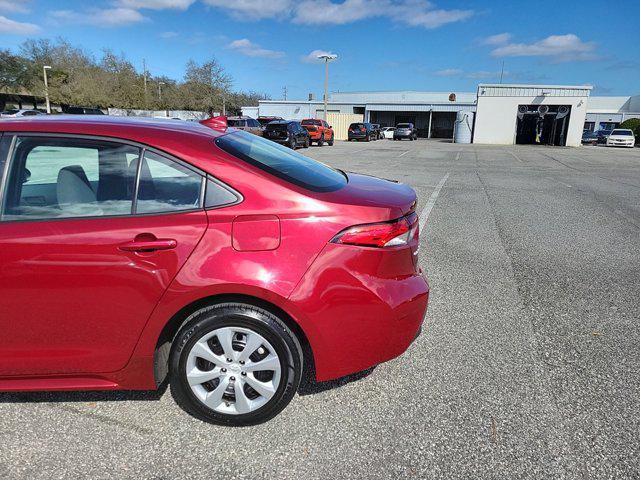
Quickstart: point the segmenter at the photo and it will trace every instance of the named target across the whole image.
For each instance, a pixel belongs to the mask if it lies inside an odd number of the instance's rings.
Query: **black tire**
[[[365,139],[365,142],[370,142],[371,140],[371,139],[370,135],[367,135]]]
[[[332,134],[330,140],[328,141],[328,145],[331,146],[335,145],[334,144],[334,134]]]
[[[322,146],[324,145],[324,134],[321,134],[321,135],[317,142],[317,146],[321,147]]]
[[[227,426],[246,426],[259,424],[268,421],[279,413],[290,403],[299,386],[303,369],[303,356],[300,344],[295,335],[280,318],[261,308],[243,303],[224,303],[207,307],[193,314],[176,336],[172,345],[169,364],[169,375],[171,392],[177,404],[188,413],[196,418],[210,423]],[[219,328],[228,326],[249,329],[259,334],[270,343],[280,359],[281,379],[276,391],[266,404],[254,411],[243,414],[231,414],[221,413],[208,407],[197,398],[189,385],[186,375],[186,364],[188,355],[195,343],[204,335]]]
[[[292,148],[290,149],[295,150],[297,146],[297,142],[296,142],[295,138],[291,138],[288,143],[289,148]]]
[[[310,139],[308,138],[306,139],[305,140],[305,144],[304,142],[303,148],[309,148],[310,144]]]

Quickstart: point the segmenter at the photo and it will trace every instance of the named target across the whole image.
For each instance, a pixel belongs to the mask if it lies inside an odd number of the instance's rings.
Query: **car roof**
[[[185,122],[180,120],[151,118],[147,117],[122,117],[103,115],[88,115],[84,116],[70,115],[46,115],[41,116],[6,118],[0,121],[0,131],[9,132],[16,132],[20,131],[33,132],[83,134],[109,136],[134,140],[140,136],[147,137],[156,133],[160,135],[166,134],[167,130],[196,135],[205,135],[211,137],[216,137],[223,133],[204,126],[196,122]]]

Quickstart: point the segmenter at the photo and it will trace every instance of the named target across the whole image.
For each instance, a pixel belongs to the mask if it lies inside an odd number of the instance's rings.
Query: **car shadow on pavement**
[[[7,403],[47,403],[70,402],[92,402],[137,401],[159,401],[167,389],[168,385],[165,381],[156,391],[128,391],[124,390],[118,391],[111,390],[107,391],[69,391],[47,392],[14,392],[0,393],[0,404]]]
[[[315,366],[313,362],[309,362],[305,364],[300,384],[298,390],[298,394],[302,396],[317,394],[326,391],[341,387],[348,384],[361,380],[369,376],[375,370],[375,366],[360,372],[328,381],[320,382],[316,381],[316,377]],[[305,353],[305,358],[312,358],[312,354],[307,350]]]

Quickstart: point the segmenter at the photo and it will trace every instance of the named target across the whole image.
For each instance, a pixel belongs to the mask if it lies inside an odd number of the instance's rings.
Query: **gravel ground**
[[[381,141],[369,143],[345,143],[300,151],[337,167],[397,179],[415,187],[423,207],[438,184],[449,173],[422,234],[421,264],[430,278],[433,293],[423,333],[403,356],[358,376],[324,384],[308,384],[281,415],[264,425],[236,430],[203,424],[180,411],[168,393],[118,393],[0,394],[0,478],[196,478],[402,478],[640,478],[640,332],[637,325],[640,314],[640,149],[464,146],[434,141],[401,142]]]

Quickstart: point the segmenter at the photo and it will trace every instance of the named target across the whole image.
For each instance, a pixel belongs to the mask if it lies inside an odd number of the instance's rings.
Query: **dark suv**
[[[268,139],[291,148],[292,149],[299,147],[308,148],[310,144],[310,139],[308,131],[302,127],[300,123],[296,121],[276,120],[266,124],[263,136]]]
[[[64,111],[65,114],[90,115],[104,115],[103,111],[97,108],[87,107],[80,107],[73,106],[67,107]]]
[[[396,126],[396,130],[394,131],[393,140],[397,140],[408,139],[412,141],[418,139],[417,130],[414,125],[415,124],[409,123],[400,123]]]
[[[372,140],[377,140],[378,135],[372,124],[361,122],[356,123],[352,123],[349,127],[348,132],[348,141],[357,140],[363,140],[368,142]]]

